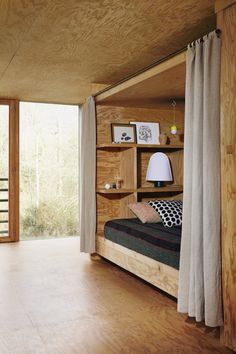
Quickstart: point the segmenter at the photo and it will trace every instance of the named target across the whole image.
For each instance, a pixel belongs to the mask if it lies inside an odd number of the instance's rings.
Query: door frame
[[[8,189],[8,228],[9,232],[8,236],[4,237],[0,237],[0,242],[15,242],[19,241],[19,101],[17,100],[0,99],[0,105],[9,105],[9,166]]]

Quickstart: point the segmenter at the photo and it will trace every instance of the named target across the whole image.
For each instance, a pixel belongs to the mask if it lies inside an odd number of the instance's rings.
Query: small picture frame
[[[136,131],[137,143],[140,144],[154,144],[152,145],[160,144],[159,135],[160,137],[160,130],[159,123],[147,122],[131,122],[129,123],[136,126]]]
[[[136,143],[136,126],[133,124],[111,123],[112,142],[115,143]]]

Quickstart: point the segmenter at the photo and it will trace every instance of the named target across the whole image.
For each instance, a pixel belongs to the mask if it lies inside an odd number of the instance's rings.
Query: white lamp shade
[[[149,161],[148,167],[146,175],[146,180],[149,181],[171,181],[173,180],[169,158],[163,153],[158,152],[152,155]]]

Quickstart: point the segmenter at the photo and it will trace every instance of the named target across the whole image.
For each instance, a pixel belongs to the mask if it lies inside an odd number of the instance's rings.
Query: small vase
[[[161,133],[159,137],[160,143],[161,145],[165,145],[167,142],[167,135],[163,133]]]

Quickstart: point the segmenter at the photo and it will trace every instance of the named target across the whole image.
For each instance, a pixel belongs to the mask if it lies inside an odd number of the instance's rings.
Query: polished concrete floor
[[[219,331],[206,328],[202,325],[197,325],[176,312],[176,305],[174,301],[147,284],[141,281],[115,266],[103,260],[97,261],[91,261],[89,256],[79,253],[79,242],[78,238],[35,241],[23,241],[17,244],[0,244],[0,354],[52,353],[59,354],[94,354],[131,353],[136,354],[157,353],[161,354],[170,353],[204,353],[233,353],[219,344]]]

